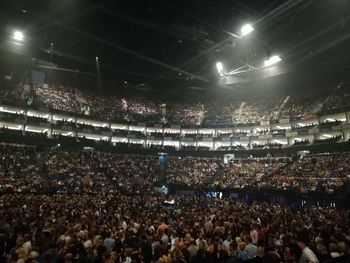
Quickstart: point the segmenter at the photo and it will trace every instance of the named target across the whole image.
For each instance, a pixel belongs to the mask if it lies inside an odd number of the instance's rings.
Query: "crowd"
[[[0,146],[0,191],[5,192],[9,190],[17,192],[39,191],[41,187],[41,175],[39,166],[37,165],[36,156],[34,148],[22,147]]]
[[[293,190],[299,192],[323,192],[332,193],[346,184],[350,178],[350,154],[343,154],[308,156],[293,160],[289,158],[277,159],[245,159],[224,164],[221,160],[205,158],[184,157],[186,158],[170,157],[165,165],[160,165],[158,157],[151,156],[124,155],[85,150],[64,150],[59,147],[43,151],[36,151],[31,148],[2,145],[0,149],[0,168],[1,192],[11,191],[16,192],[71,192],[80,193],[113,192],[123,189],[129,191],[137,189],[149,190],[154,182],[158,181],[161,174],[165,174],[168,183],[200,188],[214,187],[222,189],[246,189]]]
[[[0,178],[1,182],[0,189],[1,192],[28,192],[32,193],[43,192],[80,192],[85,193],[108,192],[114,191],[121,188],[125,190],[132,190],[132,186],[140,189],[149,188],[153,182],[152,178],[156,171],[157,167],[157,163],[154,158],[123,155],[122,156],[89,151],[65,151],[57,149],[53,149],[49,151],[36,151],[32,148],[3,145],[0,148]]]
[[[290,118],[291,120],[310,119],[311,119],[317,115],[315,114],[321,110],[317,108],[317,105],[319,105],[319,97],[315,98],[311,92],[308,96],[291,96],[290,98],[281,110],[280,115],[281,119]]]
[[[122,188],[129,191],[136,187],[139,189],[149,189],[156,179],[155,175],[157,171],[158,163],[155,157],[151,157],[122,155],[115,155],[101,152],[83,151],[63,151],[58,150],[48,152],[45,158],[44,168],[47,172],[49,185],[49,189],[54,192],[78,192],[87,193],[112,192]]]
[[[227,188],[244,189],[268,189],[295,190],[299,192],[313,192],[318,191],[332,193],[344,185],[350,178],[350,165],[348,164],[350,156],[346,154],[344,155],[316,156],[310,157],[306,157],[293,161],[289,159],[267,160],[258,160],[254,159],[231,163],[224,164],[219,161],[206,158],[184,158],[180,159],[172,158],[169,159],[169,170],[168,179],[170,183],[182,184],[199,187],[217,187],[223,189]]]
[[[190,102],[178,102],[154,101],[143,98],[124,98],[112,96],[94,94],[88,91],[84,91],[69,87],[50,86],[46,85],[31,87],[18,85],[1,94],[0,102],[18,105],[29,105],[42,106],[58,110],[94,116],[107,120],[125,122],[131,122],[162,123],[188,125],[199,125],[205,123],[212,125],[255,124],[265,121],[275,121],[279,119],[286,119],[297,120],[315,118],[317,113],[339,110],[347,110],[350,106],[348,102],[349,92],[343,87],[335,91],[322,92],[316,96],[312,91],[301,96],[295,95],[286,97],[268,96],[244,98],[232,100],[225,99],[219,103],[214,101]]]
[[[226,164],[217,159],[168,157],[167,162],[160,163],[158,156],[123,155],[86,150],[65,150],[58,147],[43,150],[34,147],[9,145],[0,145],[0,244],[0,262],[61,263],[85,262],[98,263],[174,263],[203,263],[284,262],[288,263],[303,262],[349,262],[350,222],[350,211],[338,211],[332,208],[306,207],[302,211],[284,206],[261,203],[247,204],[243,202],[194,196],[160,196],[153,193],[152,184],[158,180],[163,172],[168,183],[187,185],[193,187],[205,187],[255,189],[291,189],[303,192],[322,191],[331,193],[348,182],[350,173],[349,154],[327,154],[292,158],[235,160]]]
[[[71,263],[75,262],[104,263],[239,263],[247,262],[286,263],[349,262],[350,222],[350,211],[336,211],[331,208],[309,207],[299,210],[284,206],[261,203],[247,204],[242,202],[225,199],[212,199],[195,196],[162,196],[151,194],[115,194],[111,195],[100,193],[95,195],[79,194],[33,195],[11,195],[7,194],[0,196],[0,262],[16,262]]]

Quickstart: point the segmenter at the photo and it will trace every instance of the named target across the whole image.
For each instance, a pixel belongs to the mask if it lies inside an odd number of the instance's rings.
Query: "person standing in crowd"
[[[299,260],[299,263],[319,263],[319,261],[316,255],[308,246],[309,242],[309,238],[306,231],[308,230],[304,230],[305,232],[301,234],[299,234],[299,236],[297,240],[297,243],[302,252],[301,256]]]
[[[250,236],[252,244],[254,244],[256,247],[258,244],[259,238],[258,234],[258,230],[257,232],[255,224],[251,224],[250,227]]]

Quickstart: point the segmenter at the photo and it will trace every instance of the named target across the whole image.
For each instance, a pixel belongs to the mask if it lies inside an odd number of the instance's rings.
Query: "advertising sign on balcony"
[[[308,130],[309,135],[310,134],[319,133],[319,128],[312,128]]]
[[[279,123],[289,123],[289,119],[287,118],[283,118],[285,119],[279,119]]]
[[[286,134],[287,137],[293,137],[298,135],[298,132],[294,131],[287,131]]]
[[[334,131],[349,129],[350,129],[350,123],[341,125],[333,126],[332,129]]]
[[[49,123],[41,122],[39,124],[40,127],[50,127],[50,124]]]
[[[271,124],[270,123],[270,121],[268,120],[264,120],[260,121],[260,125],[262,126]]]
[[[272,138],[272,134],[267,134],[265,135],[260,135],[259,134],[258,139],[271,139]]]

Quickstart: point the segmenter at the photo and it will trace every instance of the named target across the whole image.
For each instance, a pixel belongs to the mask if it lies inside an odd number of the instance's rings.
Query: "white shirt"
[[[299,263],[307,263],[311,261],[311,262],[315,263],[319,263],[319,262],[316,255],[315,254],[310,248],[306,247],[302,250],[302,254],[299,260]]]
[[[232,241],[231,239],[230,241],[226,239],[226,240],[223,241],[222,246],[227,250],[228,250]]]
[[[204,246],[207,247],[207,243],[205,239],[196,239],[196,244],[199,248],[201,242],[202,242],[206,245]]]
[[[163,232],[162,238],[161,236],[162,243],[163,241],[163,246],[166,247],[168,246],[169,242],[169,237],[165,234]]]
[[[131,257],[126,257],[123,262],[124,263],[131,263],[132,261]]]
[[[336,252],[331,252],[330,255],[334,258],[342,256],[339,254],[341,253]]]
[[[254,229],[250,231],[250,238],[252,239],[252,243],[255,245],[259,244],[258,243],[258,232]]]

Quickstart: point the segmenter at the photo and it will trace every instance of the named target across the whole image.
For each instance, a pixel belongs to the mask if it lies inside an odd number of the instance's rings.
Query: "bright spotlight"
[[[222,63],[221,62],[217,62],[216,65],[217,70],[220,75],[220,76],[224,76],[224,71],[223,73],[224,68]]]
[[[274,55],[276,56],[272,56],[268,59],[264,61],[264,65],[266,66],[270,66],[279,62],[282,60],[278,55]]]
[[[99,58],[99,57],[96,56],[96,62],[98,62]]]
[[[23,41],[24,37],[23,33],[19,31],[15,31],[13,35],[13,39],[19,41]]]
[[[218,72],[221,72],[223,69],[223,64],[220,62],[219,61],[216,65]]]
[[[241,28],[241,36],[244,36],[250,34],[254,29],[251,24],[245,24],[247,25],[243,25]]]

